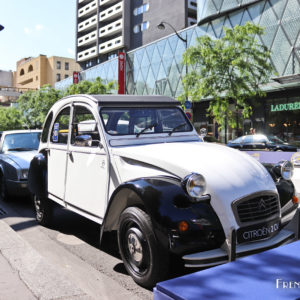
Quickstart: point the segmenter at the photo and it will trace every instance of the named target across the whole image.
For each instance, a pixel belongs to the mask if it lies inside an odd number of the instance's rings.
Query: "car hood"
[[[207,186],[206,193],[211,195],[211,203],[223,224],[225,231],[229,232],[229,227],[233,225],[238,227],[232,214],[232,202],[257,192],[266,191],[272,191],[277,194],[275,183],[264,166],[249,155],[240,151],[225,146],[200,142],[187,143],[170,143],[114,148],[112,153],[122,158],[134,160],[136,165],[140,163],[146,164],[150,167],[156,167],[170,175],[176,176],[182,179],[186,176],[192,173],[199,173],[203,175],[206,181]],[[140,177],[145,177],[145,172],[141,171]],[[122,174],[122,170],[119,170],[119,174]],[[228,223],[228,218],[231,219]]]
[[[32,150],[30,151],[10,151],[6,153],[6,157],[10,159],[16,163],[21,169],[28,169],[31,161],[33,157],[37,154],[38,151],[36,150]]]

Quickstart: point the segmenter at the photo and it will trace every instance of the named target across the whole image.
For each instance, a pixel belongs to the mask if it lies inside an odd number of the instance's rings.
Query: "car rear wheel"
[[[153,287],[158,282],[164,279],[168,271],[168,253],[159,244],[154,233],[150,217],[142,210],[136,207],[129,207],[123,211],[120,217],[118,232],[118,241],[120,253],[127,271],[135,281],[142,286],[147,287]]]
[[[33,200],[36,213],[36,219],[40,225],[44,226],[48,226],[51,224],[53,216],[53,204],[51,200],[47,198],[39,197],[35,195],[34,194]]]

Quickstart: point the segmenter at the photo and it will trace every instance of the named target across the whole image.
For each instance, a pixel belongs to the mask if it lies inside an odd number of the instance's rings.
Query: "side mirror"
[[[93,140],[91,135],[85,134],[87,135],[79,135],[75,137],[75,141],[74,144],[75,146],[88,147],[99,147],[101,149],[104,147],[100,141],[101,140]]]
[[[74,144],[76,146],[80,146],[84,147],[88,146],[88,147],[92,146],[92,137],[89,135],[79,135],[75,137],[75,141]]]
[[[201,128],[200,131],[200,135],[202,138],[206,136],[207,134],[207,129],[205,128]]]

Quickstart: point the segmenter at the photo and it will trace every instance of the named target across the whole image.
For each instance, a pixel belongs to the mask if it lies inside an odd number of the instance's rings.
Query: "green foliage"
[[[74,84],[68,87],[67,91],[66,91],[65,95],[82,94],[109,94],[113,91],[112,90],[116,89],[116,85],[114,81],[107,83],[109,84],[104,84],[101,78],[99,77],[98,76],[94,82],[86,81],[87,80],[81,81],[77,84]]]
[[[190,47],[184,54],[183,59],[189,66],[190,71],[184,79],[185,94],[187,94],[192,101],[199,101],[204,98],[211,99],[208,112],[213,115],[217,122],[224,128],[226,118],[230,126],[236,128],[236,112],[241,112],[244,118],[248,118],[252,114],[252,109],[247,100],[257,97],[262,97],[266,94],[260,89],[261,84],[268,82],[273,71],[272,65],[270,61],[270,53],[266,47],[257,42],[257,37],[263,34],[264,30],[260,27],[251,23],[247,23],[243,26],[236,26],[232,29],[224,28],[224,35],[221,39],[214,40],[207,36],[203,36],[197,39],[197,43],[195,47]],[[181,101],[186,95],[181,95]]]
[[[105,85],[99,77],[94,82],[84,81],[79,82],[79,84],[74,84],[70,86],[64,94],[59,90],[57,90],[48,85],[43,86],[40,90],[26,92],[20,96],[17,102],[19,107],[15,108],[0,108],[0,130],[9,130],[25,128],[41,128],[44,122],[46,116],[49,110],[55,102],[64,96],[75,94],[107,94],[116,88],[115,82],[110,82]]]
[[[12,107],[7,107],[9,108],[4,107],[0,107],[0,131],[15,129],[22,129],[22,123],[20,119],[21,118],[21,114],[20,113],[16,108]]]
[[[21,115],[21,121],[24,128],[41,128],[43,124],[45,118],[48,112],[51,107],[56,101],[62,97],[62,92],[53,88],[49,85],[44,85],[40,90],[34,91],[29,91],[21,95],[18,100],[18,109]]]

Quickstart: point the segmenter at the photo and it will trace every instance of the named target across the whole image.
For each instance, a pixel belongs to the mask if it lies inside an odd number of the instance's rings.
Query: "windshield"
[[[111,135],[136,135],[137,138],[143,134],[163,133],[184,132],[192,131],[193,129],[183,112],[183,111],[176,107],[168,108],[144,108],[101,108],[100,114],[107,133]]]
[[[4,139],[2,147],[2,152],[9,151],[22,151],[37,150],[39,146],[39,142],[41,133],[39,132],[29,132],[27,133],[23,133],[7,134]]]
[[[285,142],[283,141],[279,138],[278,137],[273,135],[268,135],[270,136],[267,136],[270,142],[273,143],[282,144]]]

